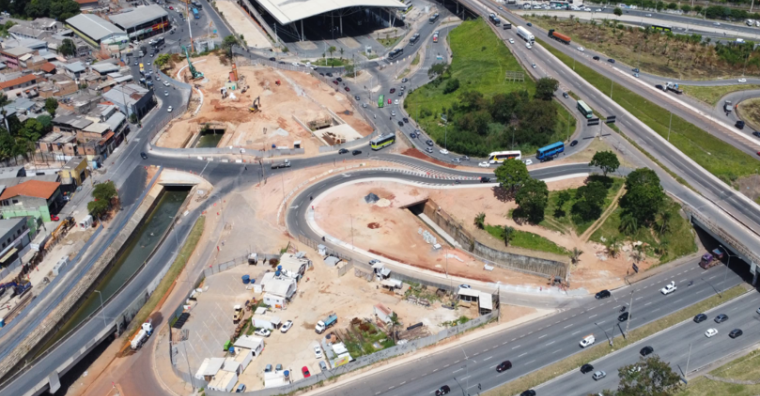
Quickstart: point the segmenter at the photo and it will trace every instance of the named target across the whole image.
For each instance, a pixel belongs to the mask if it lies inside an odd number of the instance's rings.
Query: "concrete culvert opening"
[[[371,193],[364,197],[365,202],[369,204],[373,204],[377,202],[380,198],[375,194],[373,193]]]

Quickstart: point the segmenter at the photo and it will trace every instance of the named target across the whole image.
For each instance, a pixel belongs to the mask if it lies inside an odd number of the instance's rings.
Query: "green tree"
[[[570,192],[566,190],[563,190],[558,193],[557,198],[557,202],[554,214],[554,217],[561,217],[565,215],[564,206],[571,198]]]
[[[608,173],[613,172],[613,173],[620,167],[620,163],[616,154],[610,151],[601,151],[596,153],[595,153],[592,159],[589,164],[589,166],[594,166],[598,167],[603,171],[603,175],[606,177]]]
[[[535,98],[546,101],[552,100],[554,96],[554,92],[558,89],[560,83],[556,80],[548,77],[543,77],[538,80],[536,84],[536,89]]]
[[[101,183],[96,185],[92,192],[92,196],[100,201],[106,201],[108,204],[114,197],[118,197],[118,193],[116,189],[115,185],[113,181],[107,181],[109,182]]]
[[[693,9],[697,14],[701,14],[703,10],[703,7],[699,5],[695,5]]]
[[[577,189],[576,194],[576,201],[573,205],[572,209],[573,215],[578,217],[582,221],[588,221],[596,219],[601,215],[603,206],[607,193],[607,189],[601,181],[593,181]]]
[[[165,66],[169,63],[171,59],[171,55],[169,54],[160,54],[153,62],[155,66],[159,68],[163,68]]]
[[[514,239],[515,232],[514,228],[510,226],[504,225],[503,228],[503,233],[505,246],[509,246],[510,242]]]
[[[327,51],[330,53],[332,59],[332,57],[334,52],[337,50],[335,46],[330,46]]]
[[[620,7],[616,7],[613,12],[615,15],[619,17],[622,16],[623,12],[621,8]]]
[[[679,7],[678,6],[675,2],[672,2],[668,4],[667,7],[669,10],[675,10]]]
[[[76,53],[76,46],[73,40],[67,38],[62,40],[62,44],[61,45],[58,49],[59,53],[65,56],[74,56]]]
[[[677,394],[681,379],[679,375],[671,368],[669,363],[664,361],[657,355],[651,355],[645,359],[642,359],[637,363],[621,367],[618,371],[620,380],[616,396],[669,396]]]
[[[484,229],[485,225],[485,216],[486,216],[484,212],[480,212],[475,218],[474,223],[478,229]]]
[[[632,214],[628,213],[624,213],[620,218],[620,231],[630,235],[636,232],[638,228],[638,222],[636,218]]]
[[[59,105],[58,101],[55,97],[50,97],[45,100],[44,108],[51,116],[55,116],[55,113]]]
[[[688,4],[684,4],[679,8],[685,13],[689,13],[692,9],[692,7]]]
[[[428,71],[428,76],[431,78],[436,77],[434,76],[442,75],[446,72],[447,68],[447,64],[443,63],[434,63],[430,68]],[[334,50],[334,47],[329,48]]]
[[[460,83],[458,79],[453,79],[449,80],[444,88],[443,93],[446,94],[452,93],[456,91],[460,86]]]
[[[87,204],[88,212],[96,219],[101,219],[105,215],[109,208],[109,202],[100,200],[94,200],[96,201],[91,201]]]
[[[543,220],[545,209],[548,203],[548,187],[544,181],[535,179],[528,179],[517,192],[515,196],[515,201],[525,213],[529,221],[533,223],[538,223]]]
[[[234,46],[239,44],[238,39],[235,35],[227,35],[223,40],[221,46],[221,47],[230,60],[231,58],[232,60],[232,49]]]
[[[527,170],[526,166],[522,161],[514,159],[507,159],[495,171],[496,180],[501,184],[501,186],[508,189],[513,192],[517,186],[521,186],[525,184],[530,180],[532,180]]]
[[[660,235],[664,234],[664,233],[670,229],[670,225],[672,221],[672,213],[666,208],[662,208],[657,214],[656,222],[658,226]]]
[[[630,215],[635,219],[638,226],[651,224],[655,216],[661,209],[666,197],[658,176],[653,170],[645,168],[639,168],[630,173],[626,178],[625,186],[627,191],[620,200],[620,206],[623,211],[623,217]]]

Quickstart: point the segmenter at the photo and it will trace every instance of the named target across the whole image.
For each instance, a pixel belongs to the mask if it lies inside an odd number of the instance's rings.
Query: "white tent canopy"
[[[399,1],[395,0],[287,0],[257,0],[258,3],[282,25],[290,23],[335,10],[352,7],[378,7],[404,9],[407,7]]]

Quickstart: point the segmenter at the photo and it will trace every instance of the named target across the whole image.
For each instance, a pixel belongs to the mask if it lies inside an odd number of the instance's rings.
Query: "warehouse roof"
[[[110,16],[110,20],[122,28],[126,30],[160,18],[164,16],[168,16],[167,12],[160,6],[153,4],[153,5],[137,7],[132,11]]]
[[[119,28],[112,23],[92,14],[80,14],[66,20],[67,24],[88,36],[94,40],[98,41],[114,34],[126,34],[123,30]]]
[[[382,7],[403,9],[407,7],[399,1],[395,0],[290,0],[257,0],[259,4],[265,8],[279,23],[283,25],[335,10],[344,8],[361,6],[370,7]]]

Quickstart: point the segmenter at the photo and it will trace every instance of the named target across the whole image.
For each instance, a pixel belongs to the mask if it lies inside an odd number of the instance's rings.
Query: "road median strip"
[[[626,339],[620,336],[614,338],[614,349],[605,342],[600,340],[600,343],[564,359],[527,374],[504,385],[483,393],[484,396],[498,396],[515,395],[556,378],[587,363],[598,359],[662,331],[691,318],[698,314],[728,302],[746,293],[747,289],[740,284],[726,291],[720,295],[714,295],[679,311],[630,331]]]

